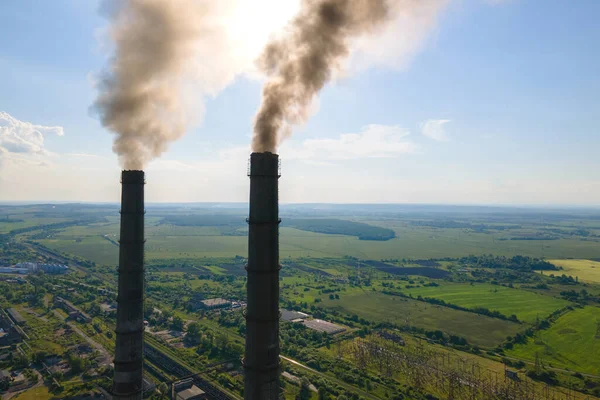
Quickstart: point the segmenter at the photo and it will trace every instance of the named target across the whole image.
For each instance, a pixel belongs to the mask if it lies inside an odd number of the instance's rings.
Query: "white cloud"
[[[78,153],[67,153],[61,154],[64,156],[76,158],[91,159],[93,159],[104,158],[104,157],[94,154],[80,152]]]
[[[18,119],[5,112],[0,112],[0,189],[7,187],[12,189],[1,191],[6,193],[7,198],[33,198],[35,194],[50,192],[54,186],[68,183],[63,178],[64,172],[57,169],[61,163],[65,163],[75,158],[67,154],[58,155],[47,150],[45,146],[45,135],[64,136],[64,129],[59,126],[50,126],[38,125]],[[70,171],[82,170],[80,163],[76,165],[70,165]],[[71,186],[70,191],[78,190]],[[69,188],[64,192],[69,194]]]
[[[441,119],[439,120],[428,120],[422,123],[420,127],[421,127],[421,133],[425,136],[438,141],[448,141],[449,139],[444,129],[444,125],[452,121],[450,120],[445,120]]]
[[[50,126],[36,125],[29,122],[21,121],[4,112],[0,112],[0,148],[4,154],[11,153],[40,154],[48,154],[44,147],[44,135],[49,134],[55,134],[59,136],[64,136],[64,128],[57,126]]]
[[[366,125],[360,133],[353,133],[341,134],[338,138],[328,139],[308,139],[299,144],[289,142],[282,145],[280,153],[286,159],[291,160],[298,159],[322,164],[332,160],[347,160],[365,158],[389,158],[416,151],[416,145],[405,138],[411,133],[398,126],[374,125]]]
[[[537,175],[533,172],[516,176],[510,171],[500,175],[467,174],[451,165],[427,167],[419,154],[403,157],[402,146],[392,145],[393,151],[381,152],[374,143],[405,143],[410,137],[401,128],[369,126],[357,135],[361,140],[350,134],[323,141],[318,140],[290,141],[285,154],[281,155],[283,166],[283,174],[280,183],[280,198],[282,202],[334,202],[441,203],[474,204],[564,204],[581,203],[596,205],[600,203],[600,183],[594,177],[558,180],[546,179],[547,171]],[[0,167],[0,201],[105,201],[118,202],[120,197],[120,172],[115,157],[91,157],[62,154],[58,157],[20,154],[12,154],[7,167]],[[211,147],[210,156],[197,160],[158,159],[150,163],[147,171],[146,198],[148,202],[248,201],[249,180],[246,175],[248,158],[250,151],[248,146]],[[360,162],[348,162],[331,167],[331,142],[344,148],[333,154],[333,164],[340,160],[360,159]],[[369,151],[355,151],[354,141],[370,147]],[[399,157],[384,158],[377,162],[364,162],[370,157]],[[376,131],[389,133],[379,135],[387,140],[373,139]],[[0,163],[8,152],[0,149]],[[49,167],[43,163],[48,160],[53,161]],[[313,151],[299,152],[307,147]]]

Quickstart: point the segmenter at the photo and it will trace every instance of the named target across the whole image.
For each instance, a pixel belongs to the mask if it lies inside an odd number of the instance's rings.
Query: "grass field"
[[[24,215],[15,217],[23,219],[22,221],[8,222],[4,221],[0,221],[0,234],[7,233],[14,230],[36,226],[64,222],[70,220],[67,218],[32,218],[31,216]]]
[[[202,267],[212,272],[213,274],[218,275],[226,275],[228,271],[223,268],[217,266],[211,265],[205,265]]]
[[[61,229],[61,230],[57,237],[67,239],[75,239],[83,237],[92,236],[110,235],[111,237],[118,238],[120,224],[118,222],[100,223],[94,223],[83,226],[81,225],[71,226]]]
[[[312,256],[317,257],[336,257],[348,255],[364,259],[457,257],[473,254],[522,255],[552,257],[557,257],[556,254],[571,254],[580,258],[585,254],[600,254],[600,247],[597,243],[566,239],[530,241],[496,241],[494,235],[483,233],[472,233],[454,229],[429,229],[420,227],[418,228],[395,228],[398,238],[386,241],[363,241],[353,237],[338,235],[311,234],[307,232],[294,230],[287,228],[281,228],[282,244],[290,247],[282,250],[282,255],[294,257]]]
[[[215,282],[210,280],[200,280],[194,279],[192,280],[188,280],[187,282],[193,290],[212,290],[222,288],[222,286],[219,282]],[[178,272],[172,272],[167,274],[174,277],[173,281],[169,282],[156,282],[152,281],[148,282],[148,287],[179,287],[182,285],[184,273]],[[160,273],[160,275],[165,275],[165,273]]]
[[[559,274],[565,273],[567,275],[576,276],[581,281],[593,283],[600,283],[600,262],[582,259],[570,259],[568,260],[548,260],[553,264],[562,268],[565,270],[558,273]]]
[[[413,337],[406,335],[402,335],[406,345],[405,349],[414,348],[419,345],[424,346],[428,351],[432,351],[438,354],[438,360],[444,359],[444,365],[449,369],[455,368],[460,369],[471,363],[479,365],[478,372],[484,376],[492,377],[504,375],[506,368],[504,363],[437,344],[418,342]],[[526,377],[522,369],[519,374],[519,380],[529,382],[535,387],[536,395],[535,399],[574,400],[595,400],[597,397],[574,391],[568,392],[567,389],[555,387],[553,392],[546,393],[544,382],[534,381]],[[323,347],[318,350],[330,357],[337,357],[337,350],[336,346],[332,346],[328,349]],[[428,387],[433,393],[441,398],[447,398],[447,392],[443,391],[436,391],[433,385]],[[411,385],[405,374],[398,373],[393,377],[399,381]],[[357,339],[352,339],[341,342],[341,348],[343,349]],[[353,360],[352,352],[349,351],[342,354],[344,359],[349,360]],[[366,340],[371,340],[370,336]]]
[[[398,229],[398,237],[388,241],[364,241],[352,236],[322,234],[303,231],[291,228],[280,228],[280,254],[282,259],[308,257],[334,257],[351,256],[363,259],[459,257],[472,254],[523,255],[552,257],[556,258],[577,257],[600,257],[600,247],[598,243],[566,239],[543,241],[496,241],[493,235],[482,233],[470,233],[454,229],[428,229],[419,227]],[[179,227],[160,225],[147,227],[147,238],[146,255],[148,260],[201,258],[206,257],[230,257],[247,254],[247,236],[221,236],[215,227]],[[49,247],[84,257],[101,264],[115,265],[117,251],[100,235],[109,234],[113,240],[117,239],[117,224],[93,224],[88,232],[86,227],[71,227],[52,238],[39,241]]]
[[[569,305],[567,301],[523,290],[488,284],[457,284],[444,282],[439,287],[425,287],[406,289],[402,289],[403,293],[410,294],[414,297],[420,296],[440,299],[452,304],[467,308],[483,307],[492,310],[498,311],[507,316],[514,314],[523,322],[533,322],[539,317],[540,319],[546,317],[554,311]]]
[[[389,321],[401,325],[411,325],[429,330],[441,330],[447,333],[465,337],[470,343],[484,347],[491,347],[500,343],[509,335],[513,335],[522,329],[521,325],[507,321],[497,319],[413,300],[371,292],[355,292],[348,294],[342,294],[339,300],[322,299],[321,307],[336,309],[347,314],[355,314],[370,321],[381,322]]]
[[[40,351],[44,351],[51,354],[64,354],[65,348],[59,344],[53,341],[39,339],[41,340],[31,340],[30,343],[31,346]]]
[[[118,263],[118,247],[112,243],[100,236],[86,236],[80,239],[55,238],[49,239],[38,240],[39,243],[51,249],[88,259],[102,265],[116,266]]]
[[[532,361],[539,355],[542,361],[555,367],[564,368],[592,374],[600,375],[600,307],[587,307],[572,311],[559,318],[549,329],[539,332],[536,338],[523,345],[517,345],[514,349],[507,352],[508,355]]]
[[[49,392],[46,386],[39,387],[27,390],[12,398],[14,399],[25,400],[38,400],[49,399],[53,397]]]
[[[60,335],[55,334],[56,330],[61,327],[61,321],[51,312],[44,313],[44,310],[37,308],[30,308],[23,305],[16,305],[15,308],[27,322],[26,332],[31,338],[29,344],[34,348],[56,354],[61,354],[65,352],[69,346],[76,344],[82,343],[82,339],[78,335],[73,332],[68,334],[64,333]]]

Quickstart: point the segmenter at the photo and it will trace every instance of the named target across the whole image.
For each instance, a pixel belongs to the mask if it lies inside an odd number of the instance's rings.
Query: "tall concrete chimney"
[[[279,236],[278,194],[279,160],[278,155],[266,151],[265,153],[251,153],[249,172],[250,182],[250,202],[249,219],[247,280],[246,343],[244,363],[245,379],[244,400],[277,400],[279,396],[279,376],[280,372],[279,349]]]
[[[116,340],[114,366],[115,364],[112,392],[114,399],[142,399],[143,361],[143,336],[144,330],[143,317],[144,295],[144,190],[145,179],[143,171],[122,171],[122,190],[118,280]]]

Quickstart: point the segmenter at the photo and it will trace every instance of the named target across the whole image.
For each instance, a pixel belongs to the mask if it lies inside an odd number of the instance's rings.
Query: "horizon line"
[[[292,206],[296,205],[301,206],[326,205],[331,206],[413,206],[436,207],[471,207],[494,208],[532,208],[555,209],[565,208],[574,209],[596,209],[600,210],[600,205],[565,203],[537,204],[535,203],[432,203],[428,202],[416,203],[384,202],[348,202],[344,203],[340,202],[281,202],[278,204],[286,206]],[[121,202],[115,201],[48,200],[24,200],[6,201],[0,200],[0,206],[11,206],[20,205],[24,206],[45,205],[67,205],[71,204],[92,205],[117,205]],[[216,205],[220,204],[227,205],[247,205],[250,201],[181,201],[177,202],[161,201],[155,201],[153,202],[146,202],[147,205]]]

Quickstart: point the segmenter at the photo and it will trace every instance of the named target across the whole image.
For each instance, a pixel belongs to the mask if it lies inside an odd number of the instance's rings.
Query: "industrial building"
[[[26,321],[21,315],[18,311],[13,308],[8,308],[7,311],[11,319],[18,325],[23,325],[27,322]]]
[[[41,264],[29,262],[21,262],[13,266],[5,267],[0,267],[0,273],[19,274],[27,274],[34,273],[38,271],[42,271],[49,274],[64,274],[69,270],[68,266],[60,264]]]
[[[232,301],[221,298],[204,299],[201,293],[195,293],[189,301],[187,306],[193,310],[211,310],[227,308],[233,307],[233,303]]]
[[[55,307],[60,308],[67,312],[70,318],[76,320],[86,323],[91,322],[92,318],[87,314],[67,300],[61,297],[57,296],[54,299],[54,303]]]
[[[219,298],[212,298],[214,299],[210,299],[202,300],[200,303],[202,304],[202,308],[212,310],[210,309],[215,309],[226,308],[231,307],[232,303],[231,301],[225,299]]]
[[[282,309],[281,312],[281,320],[289,322],[306,319],[310,317],[308,314],[297,311],[292,311],[284,309]]]
[[[116,311],[116,304],[112,303],[104,303],[100,304],[100,309],[105,313],[110,313]]]
[[[17,330],[13,327],[10,327],[6,328],[0,328],[0,346],[7,346],[15,343],[19,343],[21,341],[21,337]]]
[[[38,267],[38,265],[37,263],[29,262],[20,262],[13,266],[16,268],[21,268],[29,270],[29,272],[33,272],[37,271]]]
[[[201,389],[195,386],[192,378],[188,378],[174,384],[173,385],[173,392],[172,398],[176,400],[203,400],[208,398],[205,392]]]
[[[15,322],[9,318],[7,314],[1,311],[0,316],[0,346],[6,346],[12,344],[17,343],[21,341],[21,334],[15,326]],[[18,316],[20,317],[20,313]]]
[[[306,320],[302,322],[305,327],[318,331],[327,333],[327,334],[331,335],[339,333],[346,331],[346,329],[342,326],[318,319],[312,319],[310,320]]]
[[[0,273],[13,274],[26,274],[30,273],[30,270],[26,268],[20,268],[12,266],[10,267],[0,267]]]
[[[39,264],[39,269],[48,274],[63,274],[67,272],[68,272],[69,268],[68,266],[60,264]]]

